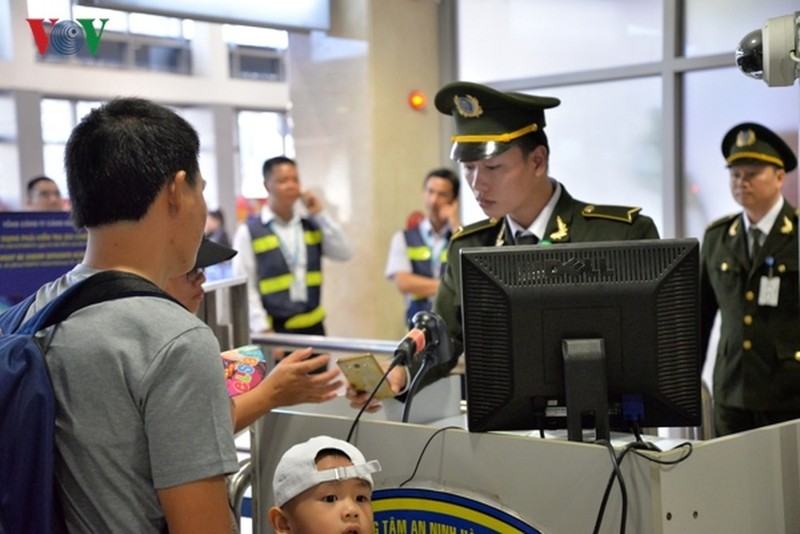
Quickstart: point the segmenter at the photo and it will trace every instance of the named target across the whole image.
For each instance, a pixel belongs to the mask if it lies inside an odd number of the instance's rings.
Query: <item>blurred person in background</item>
[[[322,201],[312,192],[302,190],[296,161],[283,156],[266,159],[262,169],[268,201],[259,214],[250,218],[238,228],[234,238],[234,247],[239,253],[233,260],[233,274],[248,276],[248,296],[251,332],[260,333],[272,330],[276,332],[315,335],[325,335],[324,323],[325,313],[321,305],[322,273],[322,256],[337,260],[349,260],[353,254],[351,244],[337,223],[323,211]],[[299,204],[307,214],[301,216]]]
[[[27,185],[27,198],[26,209],[29,211],[64,211],[64,204],[62,196],[58,186],[55,181],[46,176],[38,176],[30,180]]]
[[[208,211],[204,233],[206,238],[210,239],[210,240],[226,247],[230,247],[231,243],[228,235],[225,229],[224,216],[220,209]]]
[[[410,326],[412,317],[419,311],[430,311],[432,307],[432,299],[439,287],[439,281],[447,262],[447,249],[451,235],[458,227],[458,196],[460,183],[456,173],[446,168],[431,170],[424,179],[422,196],[425,212],[417,224],[402,231],[395,232],[391,242],[385,273],[386,278],[392,280],[395,286],[406,299],[406,324]]]

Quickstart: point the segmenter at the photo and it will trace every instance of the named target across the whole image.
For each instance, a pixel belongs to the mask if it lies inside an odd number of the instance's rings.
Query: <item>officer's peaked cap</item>
[[[796,168],[797,160],[793,151],[782,138],[766,127],[756,123],[747,123],[737,125],[727,132],[723,139],[721,147],[722,153],[729,167],[741,163],[758,163],[775,165],[789,172]]]
[[[561,102],[557,98],[537,96],[514,92],[503,92],[484,85],[468,82],[453,82],[441,88],[437,93],[435,99],[435,106],[442,113],[450,115],[454,118],[456,134],[452,136],[453,145],[450,157],[457,161],[476,161],[490,158],[503,152],[512,146],[511,141],[529,133],[541,131],[545,125],[544,110],[558,106]]]

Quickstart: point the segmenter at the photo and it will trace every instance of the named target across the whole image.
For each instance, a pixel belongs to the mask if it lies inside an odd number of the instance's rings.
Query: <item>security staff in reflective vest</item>
[[[729,170],[730,188],[734,200],[742,206],[742,211],[716,220],[706,229],[701,250],[702,355],[706,353],[716,312],[720,314],[720,336],[713,373],[714,423],[716,434],[720,436],[794,419],[800,418],[800,299],[798,295],[798,212],[782,194],[787,174],[797,167],[797,159],[792,150],[782,138],[764,126],[754,123],[743,123],[733,127],[723,138],[721,149]]]
[[[446,168],[430,170],[423,183],[423,201],[425,208],[425,217],[417,224],[403,231],[396,232],[392,239],[385,273],[387,278],[393,281],[396,287],[406,298],[406,321],[410,326],[411,318],[419,311],[430,311],[432,306],[432,298],[439,286],[439,281],[447,262],[447,249],[452,232],[458,228],[458,207],[459,179],[455,172]]]
[[[251,333],[257,333],[269,331],[321,335],[325,333],[323,322],[325,313],[321,305],[322,267],[322,255],[335,260],[348,260],[353,254],[350,243],[337,224],[322,211],[323,207],[318,197],[309,191],[302,191],[296,162],[289,158],[280,156],[267,160],[263,166],[264,185],[269,195],[267,204],[258,216],[252,217],[237,229],[234,239],[234,246],[239,252],[233,263],[234,274],[247,276],[247,283]],[[302,217],[294,207],[299,200],[309,215]]]

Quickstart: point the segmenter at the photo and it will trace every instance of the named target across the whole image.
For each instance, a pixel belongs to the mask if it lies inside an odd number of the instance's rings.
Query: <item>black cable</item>
[[[637,448],[633,448],[632,451],[636,455],[654,463],[661,465],[676,465],[684,461],[690,457],[693,451],[693,447],[692,443],[687,441],[677,445],[671,449],[671,451],[680,448],[685,448],[686,450],[684,455],[674,460],[662,460],[640,452]],[[645,449],[657,452],[663,452],[653,445],[654,448]]]
[[[605,440],[600,440],[595,443],[605,446],[611,458],[613,470],[603,496],[593,532],[594,534],[598,533],[600,528],[611,489],[615,477],[619,482],[622,499],[622,513],[620,529],[620,534],[624,534],[627,517],[627,492],[623,477],[620,468],[620,463],[631,446],[625,448],[618,459],[611,443]]]
[[[539,432],[539,436],[542,440],[546,438],[545,434],[546,418],[546,409],[543,405],[540,409],[535,410],[535,417],[537,424]]]
[[[389,374],[393,368],[397,366],[400,360],[396,355],[391,361],[387,369],[370,394],[365,402],[359,410],[352,423],[345,441],[350,442],[356,427],[362,415],[371,401],[377,393],[381,386],[387,379]]]
[[[398,485],[398,487],[403,487],[407,483],[411,481],[415,477],[425,453],[433,438],[444,431],[454,429],[459,430],[463,430],[463,427],[453,426],[447,426],[441,428],[437,430],[429,437],[424,446],[418,457],[416,464],[412,473],[409,477]]]
[[[638,422],[632,422],[632,430],[635,437],[636,442],[645,443],[641,435],[640,426],[639,428]]]
[[[614,471],[612,471],[603,494],[597,516],[593,532],[594,534],[598,533],[602,522],[607,504],[616,474]],[[617,467],[624,456],[625,452],[624,450],[617,462]]]
[[[637,421],[631,422],[632,430],[636,441],[626,445],[618,457],[616,457],[616,465],[615,469],[610,476],[606,486],[596,520],[595,528],[595,532],[599,531],[615,477],[620,481],[621,491],[623,492],[621,532],[625,532],[625,528],[627,513],[627,493],[625,492],[624,483],[619,466],[627,453],[638,448],[660,451],[656,446],[649,442],[645,442],[642,438],[640,428]]]
[[[596,520],[594,533],[598,533],[613,484],[615,478],[619,477],[623,494],[623,506],[621,532],[624,532],[627,512],[627,497],[623,487],[624,482],[622,480],[619,468],[625,456],[630,452],[647,460],[662,465],[676,465],[686,460],[693,453],[693,446],[691,442],[684,442],[677,445],[669,450],[674,450],[680,448],[686,448],[685,454],[674,460],[662,460],[651,456],[640,451],[663,452],[660,448],[650,442],[640,441],[636,441],[625,446],[619,456],[615,457],[616,465],[610,476],[606,486]]]
[[[427,353],[422,361],[422,364],[415,374],[408,388],[404,405],[402,417],[402,422],[404,423],[408,422],[411,404],[416,391],[417,386],[418,386],[421,375],[422,377],[433,359]]]

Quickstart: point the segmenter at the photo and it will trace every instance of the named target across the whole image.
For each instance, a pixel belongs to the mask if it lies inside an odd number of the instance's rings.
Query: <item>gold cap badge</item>
[[[755,133],[752,129],[747,129],[739,132],[736,137],[736,147],[743,147],[750,146],[756,143],[757,139]]]
[[[455,95],[453,98],[457,112],[462,116],[466,118],[475,118],[479,117],[483,114],[483,110],[477,98],[471,95]]]

